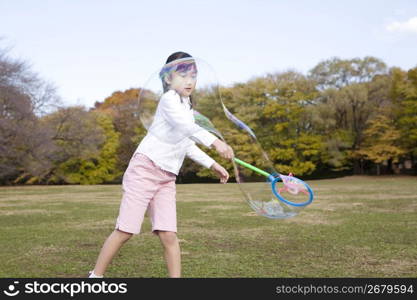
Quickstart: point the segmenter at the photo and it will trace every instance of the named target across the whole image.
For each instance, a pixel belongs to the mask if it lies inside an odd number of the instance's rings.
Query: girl
[[[182,52],[176,52],[169,56],[160,73],[160,77],[164,88],[164,93],[159,101],[153,122],[131,159],[123,177],[123,195],[115,228],[103,245],[94,268],[89,274],[89,278],[102,278],[107,267],[123,244],[135,234],[139,234],[145,213],[148,208],[152,226],[152,232],[158,236],[164,249],[164,255],[169,277],[181,277],[181,268],[180,249],[177,234],[175,183],[176,177],[186,156],[203,166],[212,169],[219,177],[221,183],[226,183],[229,177],[228,172],[210,157],[196,146],[195,141],[208,147],[214,147],[223,158],[230,159],[234,156],[231,147],[194,123],[193,106],[191,95],[196,85],[197,70],[195,62],[189,54]]]

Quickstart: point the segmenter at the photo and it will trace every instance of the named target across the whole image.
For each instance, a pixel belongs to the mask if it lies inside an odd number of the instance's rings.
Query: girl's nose
[[[187,77],[186,83],[189,84],[193,84],[195,80],[196,79],[194,79],[191,77]]]

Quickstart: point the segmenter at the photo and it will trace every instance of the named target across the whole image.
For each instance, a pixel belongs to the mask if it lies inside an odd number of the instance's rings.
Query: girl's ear
[[[171,84],[171,75],[169,75],[165,77],[164,78],[165,83],[169,84],[167,85]]]

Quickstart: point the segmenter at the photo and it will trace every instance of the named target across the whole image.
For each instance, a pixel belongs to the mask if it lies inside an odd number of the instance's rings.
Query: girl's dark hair
[[[179,51],[174,53],[173,53],[167,58],[166,63],[167,64],[175,60],[183,58],[192,57],[191,55],[185,52]],[[192,97],[190,94],[190,101],[191,105],[190,109],[193,109],[194,105],[194,102]],[[182,98],[181,101],[182,103]]]
[[[166,63],[166,64],[178,59],[190,57],[193,57],[189,54],[184,52],[178,51],[180,52],[176,52],[172,54],[167,58]]]

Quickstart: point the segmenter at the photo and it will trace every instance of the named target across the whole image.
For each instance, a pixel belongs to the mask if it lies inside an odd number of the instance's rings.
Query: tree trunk
[[[361,167],[361,163],[360,160],[356,159],[354,159],[353,164],[353,171],[355,175],[362,174],[363,171]]]
[[[388,162],[387,170],[388,174],[395,174],[393,167],[393,160],[391,159],[389,159]]]

